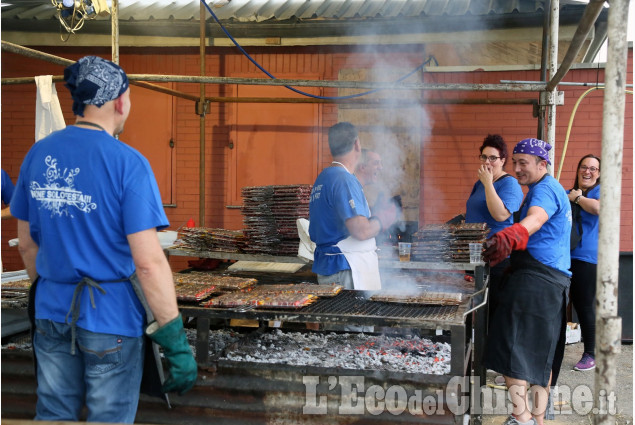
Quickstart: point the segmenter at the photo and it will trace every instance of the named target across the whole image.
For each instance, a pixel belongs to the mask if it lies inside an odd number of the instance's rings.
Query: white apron
[[[381,290],[381,284],[375,238],[372,238],[362,241],[349,236],[335,245],[340,249],[347,260],[351,268],[354,287],[355,290]]]

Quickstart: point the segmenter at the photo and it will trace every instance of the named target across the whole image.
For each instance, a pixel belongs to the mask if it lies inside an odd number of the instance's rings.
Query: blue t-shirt
[[[520,185],[515,177],[509,176],[500,178],[493,183],[496,192],[507,210],[511,213],[509,218],[503,221],[496,221],[491,215],[488,209],[486,199],[484,186],[480,180],[475,183],[469,198],[466,203],[466,214],[465,219],[466,223],[480,223],[485,222],[491,230],[487,237],[491,237],[495,233],[513,224],[513,213],[519,209],[524,195]]]
[[[7,172],[3,169],[1,169],[1,195],[2,201],[5,205],[9,205],[11,203],[11,199],[14,191],[14,185],[12,181]]]
[[[93,290],[96,309],[91,308],[88,289],[84,289],[81,298],[80,316],[76,326],[90,331],[136,337],[142,335],[145,322],[145,313],[129,281],[114,283],[113,281],[129,277],[135,269],[126,235],[153,228],[162,229],[169,224],[163,208],[157,184],[148,162],[139,152],[104,132],[69,126],[65,129],[55,132],[33,145],[22,164],[13,199],[10,206],[12,214],[17,218],[29,222],[31,236],[39,248],[36,260],[36,269],[39,276],[36,298],[36,318],[64,322],[71,305],[72,295],[77,283],[85,276],[100,282],[106,294]]]
[[[551,175],[547,175],[540,181],[528,186],[529,190],[520,209],[520,220],[525,219],[528,209],[533,206],[541,207],[547,214],[549,218],[536,233],[530,236],[527,246],[528,252],[537,260],[543,264],[559,271],[570,277],[570,248],[571,210],[569,200],[563,187]]]
[[[325,168],[317,178],[313,186],[309,206],[310,223],[309,228],[309,234],[312,241],[316,243],[316,248],[314,254],[313,272],[322,275],[330,275],[340,271],[350,269],[348,262],[336,244],[350,235],[345,223],[347,219],[360,215],[370,218],[370,210],[363,191],[362,185],[354,175],[349,173],[345,168],[339,166]]]
[[[571,258],[594,264],[597,264],[599,227],[599,216],[587,212],[582,209],[580,213],[582,229],[582,239],[571,253]],[[591,199],[600,199],[600,185],[597,185],[584,196]]]

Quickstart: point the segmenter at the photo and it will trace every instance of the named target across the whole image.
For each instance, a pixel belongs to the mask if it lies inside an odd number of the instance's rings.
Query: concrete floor
[[[583,343],[577,343],[566,346],[564,359],[558,383],[559,392],[562,396],[561,400],[556,403],[555,420],[545,420],[545,425],[593,425],[595,416],[591,413],[585,414],[585,405],[581,400],[592,397],[594,385],[596,369],[591,371],[583,372],[573,370],[574,365],[579,361],[583,351]],[[617,384],[615,406],[615,419],[617,425],[629,425],[633,423],[633,349],[632,344],[622,346],[616,362],[617,374]],[[501,425],[505,420],[507,416],[498,414],[484,414],[483,419],[483,425]],[[495,374],[488,372],[488,383],[492,384]],[[564,396],[568,388],[572,397]]]

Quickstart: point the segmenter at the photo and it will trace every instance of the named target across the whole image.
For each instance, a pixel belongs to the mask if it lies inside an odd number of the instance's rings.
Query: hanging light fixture
[[[74,33],[83,27],[85,20],[91,20],[99,16],[105,17],[111,14],[106,0],[51,0],[52,4],[57,8],[58,12],[57,16],[62,27],[66,30],[69,35]]]

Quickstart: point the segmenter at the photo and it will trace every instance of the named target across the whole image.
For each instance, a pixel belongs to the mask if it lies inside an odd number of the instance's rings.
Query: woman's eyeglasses
[[[584,172],[588,171],[587,170],[592,173],[599,171],[599,168],[593,167],[588,167],[584,165],[582,165],[581,167],[580,165],[580,170]]]
[[[491,155],[492,156],[483,155],[479,155],[479,157],[480,161],[485,162],[488,160],[491,162],[495,162],[496,160],[500,158],[500,157],[495,156]]]

